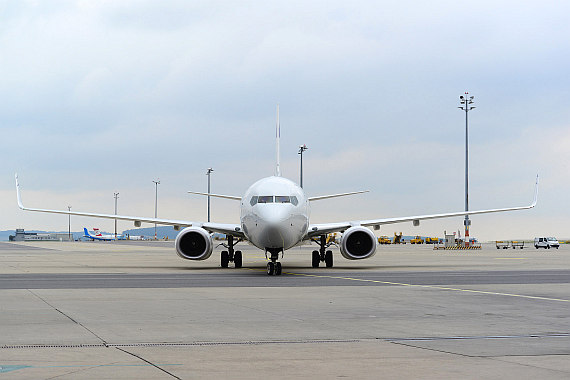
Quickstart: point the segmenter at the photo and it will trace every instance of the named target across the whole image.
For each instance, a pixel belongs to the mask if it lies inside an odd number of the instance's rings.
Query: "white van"
[[[559,249],[559,243],[557,239],[553,237],[538,237],[534,239],[534,245],[536,249],[541,248],[543,248],[550,249],[551,247]]]

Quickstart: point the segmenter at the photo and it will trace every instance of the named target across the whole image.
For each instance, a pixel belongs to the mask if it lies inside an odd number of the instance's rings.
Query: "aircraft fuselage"
[[[302,188],[288,179],[274,176],[261,179],[248,188],[241,200],[241,212],[240,221],[242,230],[249,241],[255,246],[263,250],[273,251],[292,248],[304,239],[308,232],[310,208],[308,200]]]

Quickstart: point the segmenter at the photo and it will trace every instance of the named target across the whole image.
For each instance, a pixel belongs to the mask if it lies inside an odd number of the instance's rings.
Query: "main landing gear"
[[[229,265],[229,262],[233,262],[236,268],[242,268],[242,252],[238,250],[239,251],[234,251],[234,245],[240,241],[234,242],[234,237],[228,234],[228,244],[223,246],[228,248],[227,252],[225,250],[221,252],[221,267],[226,269]]]
[[[326,239],[326,235],[321,235],[319,241],[313,240],[320,245],[320,249],[312,252],[312,268],[319,268],[320,262],[324,261],[327,268],[333,267],[333,255],[331,250],[325,250],[333,243],[327,243]]]
[[[279,253],[282,252],[282,249],[270,249],[272,250],[267,249],[266,252],[266,258],[268,252],[271,254],[270,259],[271,261],[267,263],[267,274],[270,275],[281,275],[282,273],[282,267],[281,263],[277,261],[279,257]]]

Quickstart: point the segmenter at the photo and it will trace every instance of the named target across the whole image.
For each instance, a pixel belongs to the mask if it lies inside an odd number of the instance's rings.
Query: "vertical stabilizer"
[[[277,112],[276,133],[276,169],[275,176],[281,177],[280,164],[280,132],[279,111],[279,105],[277,105]]]

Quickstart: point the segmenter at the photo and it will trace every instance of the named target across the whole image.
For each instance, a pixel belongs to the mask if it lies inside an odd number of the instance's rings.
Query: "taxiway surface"
[[[266,276],[263,253],[244,244],[244,269],[220,269],[218,252],[204,262],[183,261],[174,252],[172,243],[141,242],[45,243],[0,243],[0,378],[47,378],[70,379],[93,378],[181,378],[323,378],[340,377],[363,378],[535,378],[564,379],[570,378],[570,245],[556,250],[499,250],[487,245],[480,251],[433,251],[430,246],[380,246],[375,257],[361,261],[346,261],[335,251],[335,268],[310,268],[310,246],[286,251],[283,276]]]

